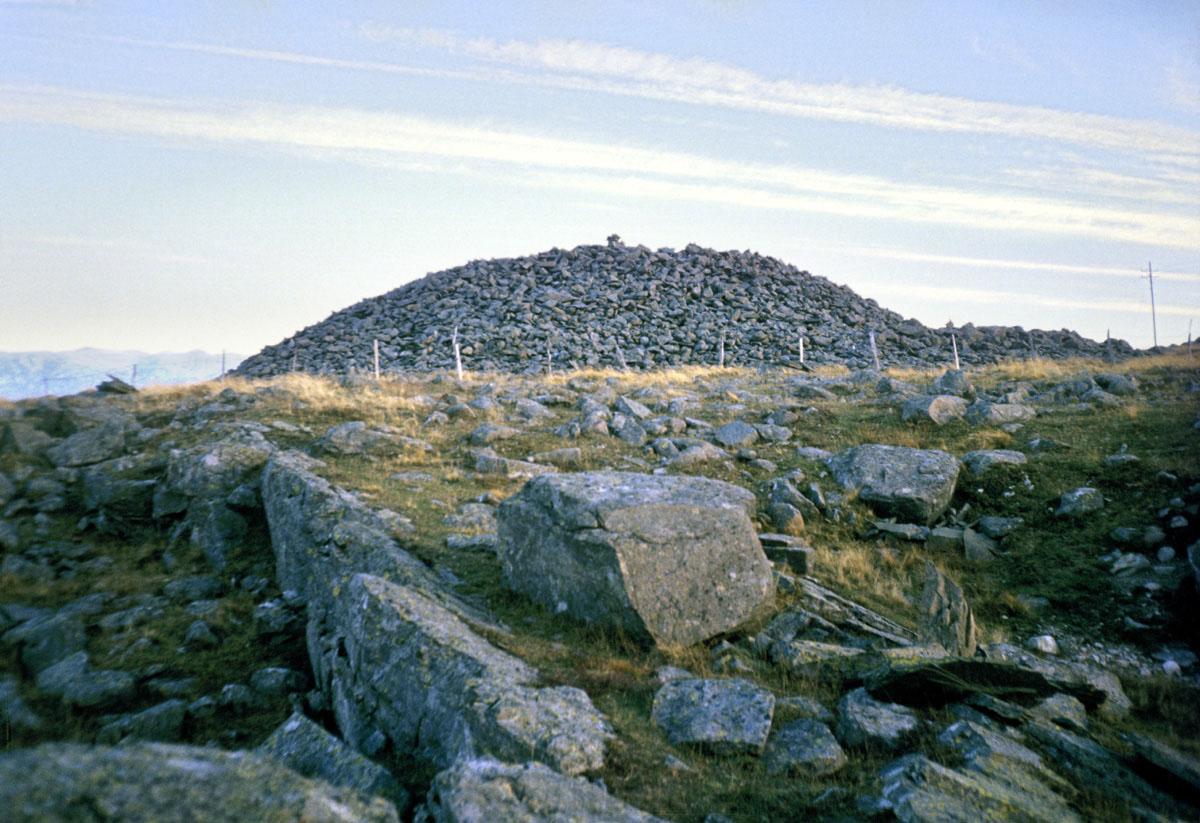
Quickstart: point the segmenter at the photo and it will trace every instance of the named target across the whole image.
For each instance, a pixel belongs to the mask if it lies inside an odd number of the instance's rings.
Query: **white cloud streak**
[[[1144,272],[1133,268],[1101,267],[1046,262],[948,255],[914,252],[909,250],[855,246],[817,247],[817,248],[855,256],[892,260],[941,264],[974,268],[1003,269],[1036,272],[1050,272],[1090,277],[1097,276],[1130,279],[1144,276]],[[1157,280],[1195,283],[1200,283],[1200,274],[1155,270],[1154,275]]]
[[[958,225],[981,229],[1073,235],[1191,249],[1200,248],[1200,217],[1169,212],[1110,208],[1068,200],[1008,195],[897,182],[873,176],[840,174],[792,166],[732,162],[699,155],[606,143],[571,140],[360,109],[200,104],[194,102],[81,92],[51,87],[0,87],[0,121],[51,124],[104,132],[223,143],[263,144],[286,149],[377,156],[387,161],[450,161],[503,172],[511,182],[587,191],[622,197],[631,196],[922,223]]]
[[[685,58],[582,40],[501,41],[482,37],[466,38],[447,31],[403,28],[366,24],[359,29],[368,40],[422,46],[472,58],[545,72],[543,81],[653,99],[769,112],[781,115],[924,131],[984,134],[1026,139],[1047,140],[1158,157],[1193,165],[1200,154],[1200,132],[1150,121],[918,92],[901,88],[839,84],[815,84],[769,78],[736,66],[698,58]]]
[[[1097,312],[1110,312],[1145,315],[1151,315],[1150,305],[1125,301],[1102,301],[1061,298],[999,290],[973,289],[949,287],[879,284],[872,287],[872,295],[887,294],[909,297],[921,297],[958,304],[971,303],[990,305],[1023,305],[1073,309]],[[1159,315],[1195,318],[1200,312],[1200,306],[1194,307],[1158,304],[1156,310]]]

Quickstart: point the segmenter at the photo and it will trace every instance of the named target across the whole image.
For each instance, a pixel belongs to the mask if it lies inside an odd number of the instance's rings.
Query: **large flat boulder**
[[[248,753],[178,745],[142,744],[111,747],[70,744],[49,744],[0,754],[0,805],[7,821],[92,820],[148,821],[207,821],[237,823],[254,820],[301,820],[325,823],[391,822],[399,819],[391,802],[303,777],[269,759]]]
[[[659,645],[686,646],[728,631],[746,620],[774,595],[774,581],[751,519],[756,509],[755,495],[737,486],[705,478],[602,472],[543,476],[531,481],[499,507],[499,556],[506,585],[548,607],[588,622],[619,627],[633,636],[649,638]]]
[[[924,450],[907,447],[875,444],[865,444],[842,452],[824,461],[835,481],[848,491],[856,491],[861,499],[879,513],[905,521],[930,525],[946,510],[953,496],[960,468],[957,458],[941,450]]]

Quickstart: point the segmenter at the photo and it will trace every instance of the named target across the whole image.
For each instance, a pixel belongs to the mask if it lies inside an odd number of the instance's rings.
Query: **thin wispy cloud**
[[[101,255],[171,264],[218,266],[227,269],[235,265],[231,261],[218,259],[211,256],[186,253],[137,240],[66,235],[21,235],[0,234],[0,250],[8,254],[16,253],[57,254],[68,248],[82,250],[91,255]]]
[[[807,248],[830,251],[853,256],[899,261],[931,263],[961,267],[1054,273],[1090,278],[1095,276],[1130,280],[1144,275],[1144,271],[1140,269],[1066,264],[1048,261],[1035,261],[995,258],[987,258],[917,252],[903,249],[856,246],[825,246],[806,244]],[[1200,274],[1171,271],[1161,271],[1156,269],[1153,274],[1157,280],[1191,283],[1200,283]]]
[[[24,88],[0,87],[0,121],[56,124],[103,132],[225,143],[244,143],[413,161],[436,160],[459,162],[507,175],[511,182],[610,194],[912,222],[957,225],[975,228],[1085,236],[1191,249],[1200,248],[1200,217],[1142,209],[1100,207],[1092,203],[911,184],[872,176],[840,174],[792,166],[727,161],[701,155],[479,127],[379,111],[292,106],[212,105],[188,101],[87,93],[52,87]]]
[[[1013,305],[1034,306],[1143,315],[1151,315],[1151,305],[1127,301],[1079,300],[1001,290],[979,289],[968,289],[956,287],[880,284],[873,288],[874,293],[913,297],[922,297],[956,303],[964,302],[988,305]],[[1200,312],[1200,306],[1191,307],[1159,303],[1156,307],[1157,315],[1195,318]]]
[[[566,85],[654,99],[770,112],[790,116],[924,131],[970,133],[1055,141],[1102,149],[1194,161],[1200,153],[1200,132],[1143,120],[925,93],[892,87],[839,84],[816,84],[769,78],[737,66],[699,58],[685,58],[583,40],[501,41],[484,37],[462,37],[452,32],[365,24],[359,29],[368,40],[423,46],[467,57],[544,72],[541,83],[556,79]]]

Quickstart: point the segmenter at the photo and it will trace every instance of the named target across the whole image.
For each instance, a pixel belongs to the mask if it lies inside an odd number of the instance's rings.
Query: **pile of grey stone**
[[[1018,327],[950,327],[935,330],[883,308],[846,288],[760,253],[712,250],[692,244],[680,250],[627,246],[613,235],[606,245],[585,245],[569,250],[555,249],[525,257],[474,261],[424,278],[349,307],[242,362],[237,372],[246,376],[268,376],[296,370],[339,375],[373,369],[374,343],[378,340],[382,369],[427,371],[453,368],[452,334],[457,326],[463,361],[468,369],[519,372],[576,365],[642,368],[717,363],[750,366],[801,363],[801,336],[805,338],[805,361],[866,367],[874,363],[868,332],[873,332],[881,364],[918,366],[949,362],[953,332],[962,362],[979,365],[1009,358],[1129,355],[1133,349],[1121,340],[1102,345],[1070,331],[1027,331]]]

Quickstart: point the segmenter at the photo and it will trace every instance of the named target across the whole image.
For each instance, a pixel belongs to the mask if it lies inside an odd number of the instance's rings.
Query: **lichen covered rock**
[[[535,479],[499,507],[500,562],[506,585],[551,608],[588,622],[619,627],[632,635],[649,638],[660,645],[681,646],[699,642],[735,627],[754,614],[774,593],[774,581],[751,519],[757,505],[753,494],[737,486],[703,478],[605,472],[547,476]]]

